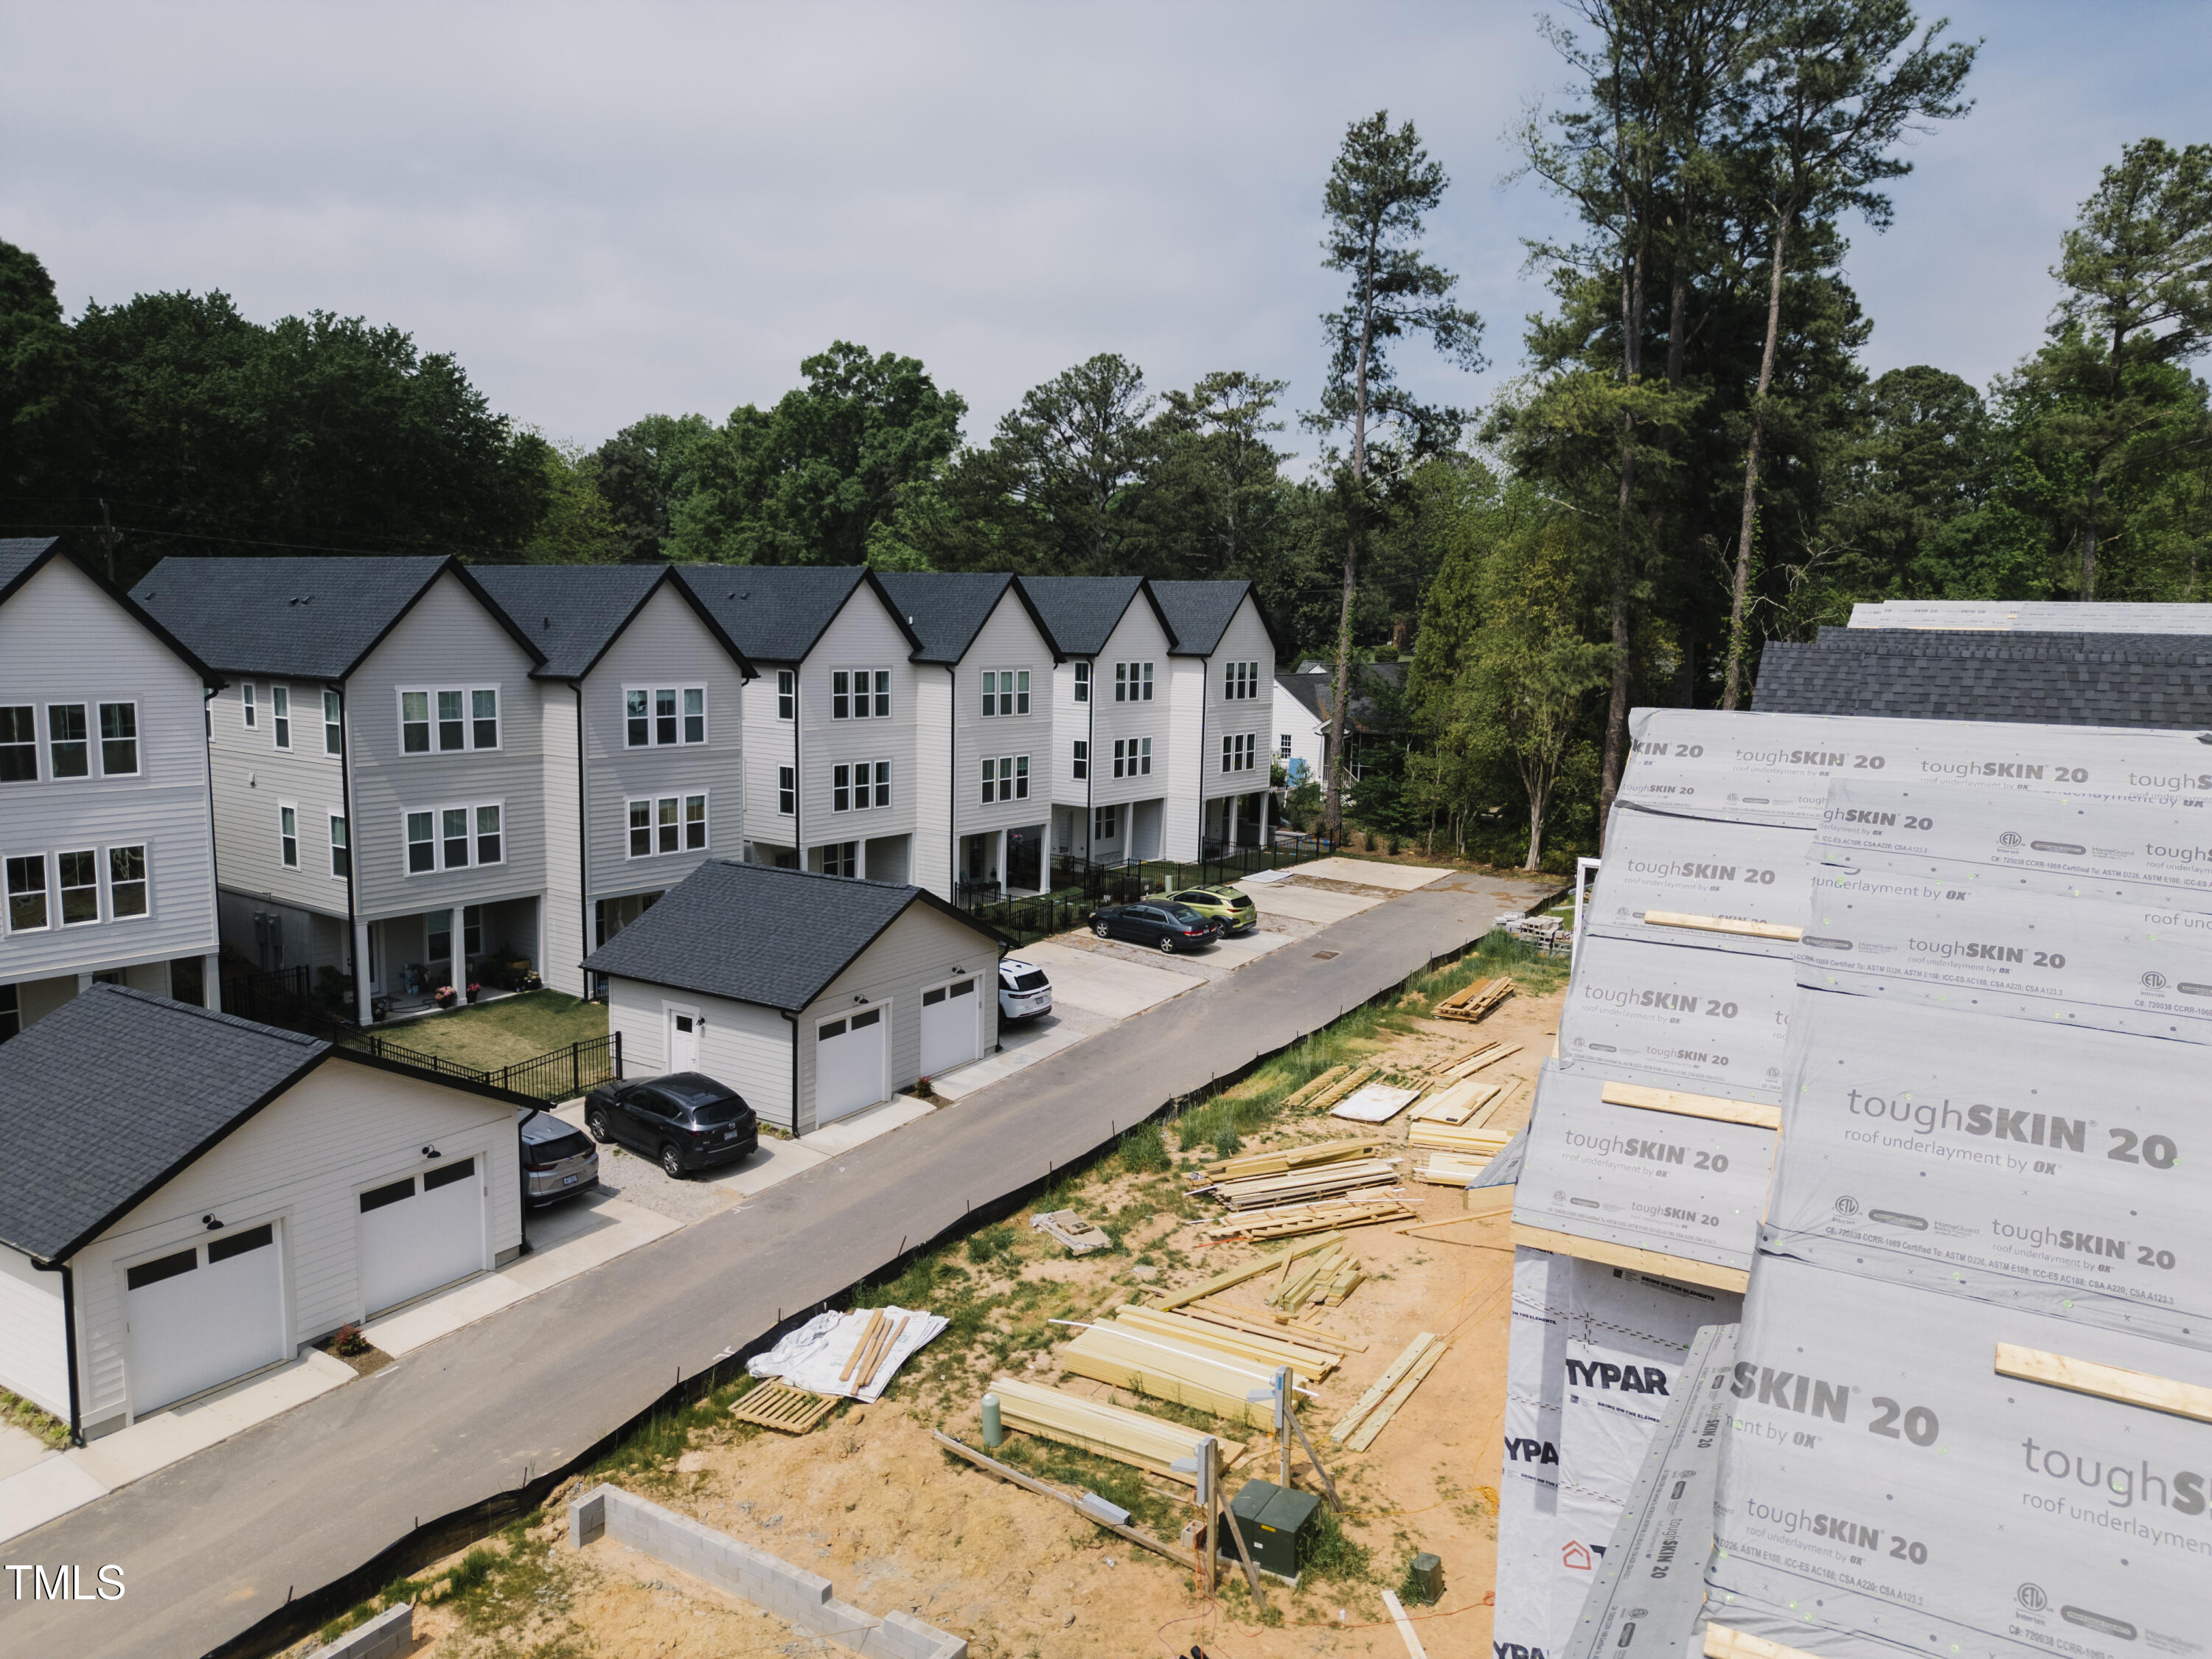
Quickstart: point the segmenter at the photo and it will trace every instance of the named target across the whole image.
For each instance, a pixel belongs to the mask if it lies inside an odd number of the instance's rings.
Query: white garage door
[[[885,1007],[879,1006],[817,1025],[816,1082],[817,1123],[825,1123],[879,1102],[885,1097]]]
[[[422,1173],[375,1187],[360,1194],[362,1270],[365,1313],[373,1315],[484,1268],[483,1198],[474,1158],[435,1165]]]
[[[280,1247],[272,1225],[264,1224],[126,1269],[126,1316],[129,1330],[129,1384],[132,1412],[140,1415],[286,1358]]]
[[[977,1059],[980,1037],[978,980],[971,977],[923,991],[921,1000],[921,1070],[924,1076],[933,1078]]]

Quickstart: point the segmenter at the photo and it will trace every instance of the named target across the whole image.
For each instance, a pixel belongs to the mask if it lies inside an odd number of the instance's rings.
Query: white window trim
[[[777,770],[778,816],[795,817],[798,789],[797,768],[790,766],[778,766]]]
[[[1071,755],[1071,776],[1079,781],[1087,781],[1089,776],[1089,739],[1073,739]]]
[[[31,748],[33,763],[33,774],[31,778],[15,781],[19,784],[35,784],[46,781],[43,769],[46,763],[43,754],[38,720],[39,706],[35,703],[27,705],[7,702],[4,705],[9,708],[28,708],[31,719]]]
[[[143,727],[139,720],[139,705],[136,698],[114,698],[97,701],[92,705],[91,742],[100,748],[100,767],[97,775],[102,778],[137,778],[144,775]],[[106,768],[105,740],[100,734],[100,711],[106,708],[120,706],[131,708],[133,733],[131,740],[137,764],[129,772],[110,772]]]
[[[59,930],[59,909],[58,887],[58,871],[44,851],[34,854],[0,848],[0,936],[53,932]],[[40,890],[45,901],[46,921],[34,927],[15,927],[12,922],[10,901],[12,895],[6,880],[6,865],[9,860],[38,859],[43,881]]]
[[[714,813],[709,788],[682,788],[672,793],[624,798],[621,832],[625,861],[635,861],[693,852],[704,855],[711,854]],[[702,848],[694,848],[687,847],[688,804],[694,798],[706,802],[707,842]],[[677,803],[678,847],[665,850],[659,847],[659,803],[672,799]],[[647,807],[648,849],[643,853],[634,852],[630,847],[632,809],[641,805]]]
[[[319,722],[325,733],[324,755],[329,758],[342,758],[344,747],[343,706],[342,694],[333,688],[320,688],[321,708]],[[338,748],[334,750],[330,747],[330,733],[334,731],[338,733]],[[331,703],[334,699],[337,702],[338,718],[331,719]]]
[[[1256,701],[1260,695],[1259,664],[1255,659],[1224,662],[1224,678],[1222,698],[1224,702]]]
[[[97,734],[97,701],[87,702],[64,699],[36,706],[47,715],[40,741],[45,752],[46,781],[66,784],[90,782],[102,776],[94,763],[99,740]],[[53,735],[52,712],[60,708],[76,708],[86,713],[86,772],[71,777],[62,777],[55,765],[53,750],[57,741]]]
[[[1115,663],[1115,702],[1136,702],[1154,700],[1154,663],[1151,659]]]
[[[407,685],[395,688],[395,756],[401,760],[422,760],[478,754],[496,754],[503,751],[507,711],[501,685],[480,684],[470,685]],[[404,697],[412,693],[428,696],[428,747],[417,755],[404,749]],[[464,742],[458,750],[444,750],[438,745],[438,728],[441,723],[437,698],[442,693],[458,693],[463,700],[461,721]],[[475,744],[474,694],[482,691],[492,692],[495,699],[495,743],[481,747]]]
[[[270,732],[273,749],[289,753],[293,749],[292,738],[293,714],[289,685],[272,684],[270,687]]]
[[[777,672],[776,696],[777,700],[777,720],[783,721],[795,720],[798,690],[798,672],[793,669],[779,669]]]
[[[624,738],[623,750],[704,746],[709,743],[714,727],[708,688],[703,684],[664,684],[626,681],[620,688],[620,719]],[[676,697],[677,736],[672,744],[659,740],[653,699],[659,691],[672,691]],[[647,698],[647,732],[645,744],[629,742],[628,701],[631,693],[642,691]],[[684,696],[696,690],[701,697],[702,734],[696,741],[684,736]]]
[[[1001,667],[980,672],[978,682],[978,697],[983,719],[1013,719],[1027,717],[1033,712],[1034,668],[1027,667]],[[986,690],[982,685],[982,676],[994,676],[995,690]],[[1014,705],[1010,710],[999,708],[1000,702],[1012,702]],[[1029,685],[1020,685],[1019,681],[1029,681]]]
[[[850,664],[830,669],[829,705],[831,720],[848,721],[884,720],[891,718],[892,693],[889,680],[891,671],[886,665],[858,665]],[[836,712],[836,676],[842,673],[848,677],[848,699],[862,695],[850,690],[850,676],[866,676],[870,712],[865,714],[854,712],[858,702],[848,702],[848,713],[841,716]],[[887,706],[880,712],[874,708],[876,676],[886,676],[884,689],[881,694]]]
[[[418,805],[404,807],[400,813],[400,843],[404,876],[411,880],[464,869],[497,868],[507,866],[510,830],[504,798],[458,802],[443,802],[427,808]],[[414,844],[408,838],[408,816],[428,811],[433,817],[431,843],[434,854],[432,869],[413,871],[407,849]],[[458,810],[466,813],[465,838],[468,844],[468,860],[464,865],[446,862],[446,844],[448,839],[444,831],[444,813]],[[477,810],[494,806],[500,811],[500,858],[487,861],[478,856]]]
[[[70,846],[57,848],[52,854],[51,872],[53,878],[50,901],[50,912],[56,930],[66,931],[98,926],[106,920],[103,873],[104,850],[96,845],[89,848]],[[88,852],[94,860],[94,882],[91,888],[94,899],[95,915],[88,921],[70,922],[64,918],[64,891],[82,891],[82,888],[65,889],[60,879],[60,860],[65,855]]]
[[[247,729],[258,729],[257,718],[257,681],[248,680],[241,682],[241,727]]]
[[[343,848],[347,854],[347,872],[342,873],[333,867],[329,870],[330,879],[349,883],[354,863],[349,822],[344,814],[326,814],[327,824],[331,835],[325,849],[333,854],[341,849],[336,835],[342,828],[346,837]],[[334,867],[336,860],[334,857],[331,861]],[[403,818],[403,839],[404,833],[404,826]]]
[[[1094,673],[1092,663],[1085,660],[1073,664],[1073,700],[1079,703],[1090,702]]]
[[[150,842],[127,842],[103,846],[100,850],[99,874],[106,920],[113,924],[126,926],[149,921],[155,919],[155,911]],[[115,851],[135,847],[141,852],[144,865],[145,908],[133,916],[118,914],[113,902],[113,876],[112,856]]]
[[[299,869],[299,834],[300,810],[296,802],[280,799],[276,803],[278,813],[278,854],[280,869],[293,870]],[[283,842],[287,838],[284,832],[284,814],[288,810],[293,814],[293,833],[289,838],[293,843],[293,857],[289,862],[283,857]]]

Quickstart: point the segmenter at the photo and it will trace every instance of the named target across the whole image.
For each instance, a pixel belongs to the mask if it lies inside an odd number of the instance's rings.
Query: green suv
[[[1256,926],[1257,914],[1251,898],[1239,889],[1225,885],[1190,889],[1164,895],[1165,901],[1187,906],[1206,918],[1220,922],[1224,937],[1240,934],[1252,930]]]

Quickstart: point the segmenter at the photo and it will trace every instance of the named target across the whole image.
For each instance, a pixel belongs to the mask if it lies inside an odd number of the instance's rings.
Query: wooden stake
[[[1212,1494],[1221,1518],[1225,1523],[1247,1578],[1256,1607],[1263,1613],[1267,1610],[1267,1601],[1258,1573],[1247,1548],[1238,1523],[1228,1500],[1219,1491],[1218,1475],[1218,1444],[1210,1436],[1203,1443],[1201,1454],[1216,1470]],[[1212,1554],[1213,1538],[1210,1535],[1208,1540],[1208,1554]]]
[[[881,1309],[872,1310],[862,1334],[840,1373],[840,1382],[849,1380],[862,1353],[872,1340],[884,1317]]]

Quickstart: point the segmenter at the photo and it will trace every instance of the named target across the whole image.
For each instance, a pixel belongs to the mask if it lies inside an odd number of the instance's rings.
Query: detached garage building
[[[0,1384],[94,1436],[286,1359],[331,1331],[512,1259],[521,1245],[516,1113],[521,1097],[422,1074],[314,1039],[109,984],[96,984],[0,1049]]]
[[[584,963],[607,978],[611,1029],[621,1033],[627,1069],[640,1075],[697,1070],[738,1091],[766,1122],[803,1133],[881,1102],[922,1078],[940,1075],[992,1051],[998,1042],[997,962],[1010,939],[921,888],[714,860],[705,864]]]

